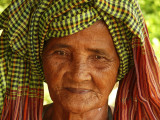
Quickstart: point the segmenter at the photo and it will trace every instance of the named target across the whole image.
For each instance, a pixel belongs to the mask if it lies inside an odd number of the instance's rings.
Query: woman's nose
[[[72,75],[72,80],[75,82],[80,82],[87,81],[91,80],[91,77],[90,70],[91,72],[90,68],[87,63],[83,61],[84,62],[80,61],[82,62],[75,62],[77,63],[73,62],[73,67],[71,75],[72,73],[71,77]]]

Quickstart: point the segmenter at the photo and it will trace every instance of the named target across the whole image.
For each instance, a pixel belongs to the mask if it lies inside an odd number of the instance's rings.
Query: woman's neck
[[[107,120],[108,114],[108,105],[106,105],[101,108],[95,109],[79,114],[71,112],[69,112],[63,109],[60,105],[54,104],[53,103],[51,108],[50,106],[50,108],[47,112],[46,114],[49,114],[44,116],[48,116],[44,118],[46,118],[46,120],[47,120],[48,117],[48,120]]]

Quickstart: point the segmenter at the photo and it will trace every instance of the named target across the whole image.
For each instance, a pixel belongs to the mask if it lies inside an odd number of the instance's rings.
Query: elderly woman
[[[113,119],[118,120],[156,120],[160,118],[160,69],[152,48],[149,42],[149,38],[146,26],[137,2],[133,0],[57,0],[14,0],[0,17],[0,27],[3,31],[0,40],[0,90],[0,108],[1,120],[90,120],[108,120],[112,119],[111,113],[108,104],[108,97],[117,80],[120,84],[116,101],[115,109],[113,115]],[[43,81],[47,82],[51,98],[55,102],[46,107],[43,113],[44,115],[42,119],[43,103]]]

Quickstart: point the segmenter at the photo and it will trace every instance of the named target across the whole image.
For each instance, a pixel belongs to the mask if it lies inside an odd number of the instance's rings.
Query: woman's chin
[[[96,96],[94,92],[90,92],[82,94],[70,93],[63,92],[58,95],[59,97],[58,96],[59,105],[60,103],[64,110],[65,109],[67,111],[74,113],[76,113],[80,114],[91,110],[94,109],[101,107],[101,106],[100,102],[101,104],[99,97]]]
[[[85,103],[81,103],[79,104],[62,104],[63,109],[67,110],[65,111],[71,112],[77,114],[81,114],[89,111],[95,109],[95,105],[88,105]]]

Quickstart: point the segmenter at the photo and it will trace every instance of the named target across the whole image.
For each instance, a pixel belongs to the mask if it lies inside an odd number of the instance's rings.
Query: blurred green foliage
[[[152,45],[154,49],[159,62],[160,62],[160,0],[138,0],[138,4],[139,3],[143,14],[148,27],[149,34],[150,36],[150,40]],[[0,13],[6,8],[11,1],[12,0],[0,0]],[[48,85],[44,84],[45,89],[44,90],[45,93],[44,104],[46,104],[51,102],[50,97],[48,97],[49,95],[48,88],[47,90],[47,86]]]
[[[0,0],[0,13],[6,8],[11,1],[12,0]]]
[[[139,3],[144,17],[147,24],[148,29],[151,43],[154,49],[159,62],[160,62],[160,0],[138,0],[138,4]]]
[[[151,41],[152,43],[153,38],[158,38],[156,39],[160,40],[160,0],[138,0],[143,14],[147,24],[150,35]]]

